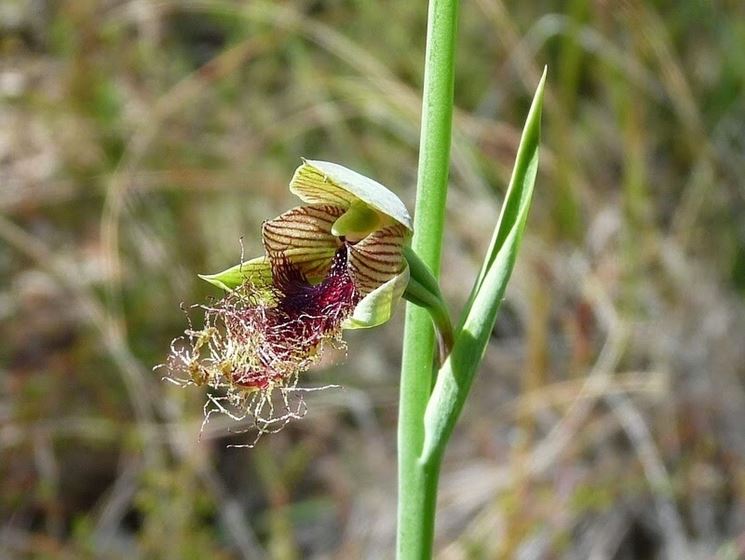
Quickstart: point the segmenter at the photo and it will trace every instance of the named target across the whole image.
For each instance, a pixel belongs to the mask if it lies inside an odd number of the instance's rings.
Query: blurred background
[[[190,1],[1,0],[0,5],[0,558],[387,559],[393,556],[395,533],[395,442],[402,313],[381,329],[347,334],[348,354],[301,378],[305,387],[343,386],[307,395],[308,414],[250,450],[226,447],[246,441],[239,423],[215,416],[200,435],[204,391],[165,384],[151,368],[165,359],[170,341],[187,327],[180,305],[202,302],[217,292],[195,274],[221,270],[240,260],[242,235],[246,256],[259,252],[259,224],[296,204],[286,186],[301,156],[339,162],[385,183],[413,206],[427,3],[384,0]],[[529,102],[544,64],[549,66],[541,166],[526,240],[482,369],[443,466],[436,549],[439,559],[745,559],[745,7],[741,1],[475,0],[462,3],[456,86],[456,116],[442,284],[455,314],[464,302],[497,217]]]

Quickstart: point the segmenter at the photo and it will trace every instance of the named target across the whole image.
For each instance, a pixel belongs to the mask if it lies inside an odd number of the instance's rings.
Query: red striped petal
[[[331,226],[345,212],[345,208],[331,205],[308,205],[295,208],[263,224],[262,235],[266,251],[271,260],[285,259],[292,263],[309,279],[318,279],[324,277],[328,271],[336,251],[340,244],[338,238],[331,234]]]
[[[404,266],[404,259],[402,250],[407,233],[407,229],[402,224],[395,224],[372,233],[358,243],[349,246],[349,266],[357,287],[361,294],[366,295],[401,272]]]

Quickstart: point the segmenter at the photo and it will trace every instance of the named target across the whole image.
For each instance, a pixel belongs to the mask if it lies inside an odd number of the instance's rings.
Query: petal
[[[357,288],[365,296],[400,273],[404,267],[403,247],[407,233],[406,229],[400,224],[396,224],[374,232],[359,242],[349,246],[349,267]]]
[[[383,223],[384,219],[381,214],[364,203],[360,201],[355,201],[344,214],[335,221],[331,229],[332,234],[338,237],[344,236],[348,240],[360,240],[376,230],[394,222],[388,220],[387,223]]]
[[[341,325],[343,329],[359,329],[377,326],[389,320],[393,313],[396,306],[404,292],[409,280],[409,266],[405,263],[401,272],[365,296],[357,305],[351,316]]]
[[[202,279],[226,291],[231,291],[239,287],[247,280],[251,282],[255,287],[259,288],[270,287],[272,284],[272,274],[270,262],[266,257],[263,256],[241,263],[219,273],[211,275],[197,275]]]
[[[321,279],[327,273],[336,251],[340,245],[338,238],[331,233],[332,224],[346,211],[344,207],[328,205],[307,205],[290,210],[272,220],[264,222],[262,229],[262,236],[269,259],[286,259],[296,266],[308,279]]]
[[[360,200],[384,215],[401,224],[412,232],[412,220],[403,202],[391,191],[380,183],[338,164],[322,161],[304,160],[303,164],[297,169],[290,183],[290,190],[304,201],[311,203],[328,203],[348,207],[356,200]]]

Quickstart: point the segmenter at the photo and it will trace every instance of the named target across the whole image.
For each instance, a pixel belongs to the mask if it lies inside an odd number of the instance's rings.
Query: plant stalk
[[[434,331],[427,311],[409,302],[407,306],[403,349],[398,434],[398,516],[397,559],[402,560],[424,560],[432,557],[439,460],[424,463],[420,460],[424,439],[424,415],[433,384]],[[458,0],[430,0],[429,4],[417,188],[412,249],[437,277],[439,273],[450,155],[453,102],[454,62]]]

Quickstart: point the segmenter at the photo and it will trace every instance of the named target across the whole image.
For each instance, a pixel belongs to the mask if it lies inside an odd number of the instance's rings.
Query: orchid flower
[[[335,260],[343,261],[359,298],[351,313],[344,322],[343,328],[351,329],[378,326],[389,319],[409,280],[409,270],[402,251],[412,232],[411,219],[405,206],[398,197],[381,184],[340,165],[328,162],[306,160],[296,171],[290,183],[290,190],[308,204],[295,208],[264,224],[261,233],[267,255],[244,262],[218,274],[201,277],[219,287],[231,291],[248,280],[258,288],[275,284],[285,269],[293,269],[312,285],[320,285],[332,270]]]
[[[290,183],[290,190],[306,204],[290,210],[263,224],[261,233],[266,254],[239,264],[220,273],[200,276],[228,293],[212,305],[201,306],[205,311],[204,328],[186,330],[186,336],[174,342],[167,366],[172,378],[221,390],[225,395],[210,398],[220,411],[241,417],[251,413],[265,428],[300,414],[300,409],[290,410],[286,394],[295,389],[298,377],[319,360],[326,346],[343,346],[341,330],[376,326],[388,321],[409,283],[409,267],[404,250],[412,232],[411,217],[400,199],[383,185],[337,164],[319,161],[305,161],[296,171]],[[270,395],[280,389],[286,404],[285,414],[276,417]]]

